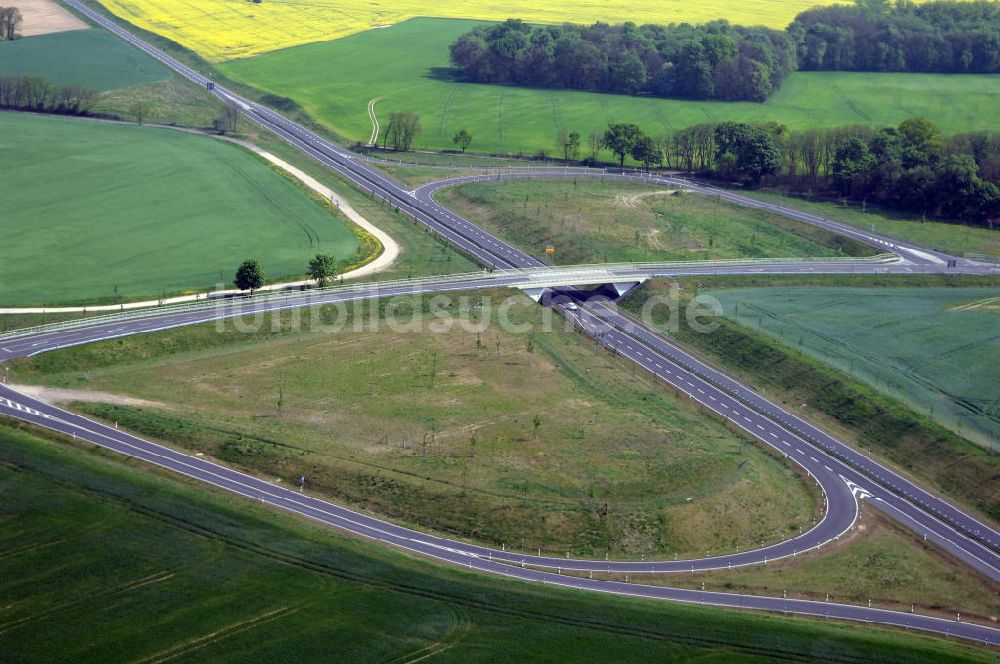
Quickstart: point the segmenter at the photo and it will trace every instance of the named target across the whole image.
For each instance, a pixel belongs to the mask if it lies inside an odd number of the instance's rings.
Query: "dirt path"
[[[375,104],[383,97],[377,97],[370,100],[368,104],[368,114],[372,124],[372,133],[369,142],[369,147],[373,147],[377,145],[380,126],[375,111]]]
[[[338,275],[338,279],[349,279],[376,273],[389,267],[396,259],[400,252],[399,246],[393,238],[366,219],[352,208],[349,202],[338,194],[302,171],[251,143],[226,137],[225,140],[238,144],[252,151],[290,174],[314,191],[334,203],[343,214],[354,223],[374,236],[383,245],[383,251],[376,259],[354,270]],[[306,282],[290,282],[293,284],[310,283]]]
[[[622,194],[621,194],[616,197],[616,203],[623,207],[636,208],[641,199],[654,196],[671,195],[678,191],[674,189],[667,189],[650,192],[645,192],[627,196]]]
[[[32,385],[23,385],[9,384],[11,388],[34,398],[53,404],[65,404],[73,402],[85,402],[144,407],[152,407],[170,409],[170,405],[116,394],[95,391],[63,388],[55,388]]]

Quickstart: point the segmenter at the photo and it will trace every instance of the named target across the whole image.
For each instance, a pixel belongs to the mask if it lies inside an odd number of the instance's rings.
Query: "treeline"
[[[799,67],[804,70],[830,70],[904,72],[982,73],[1000,73],[1000,3],[983,1],[973,2],[932,2],[919,4],[906,0],[890,3],[886,0],[865,0],[853,6],[835,6],[810,9],[798,15],[788,30],[797,43]]]
[[[20,27],[23,19],[19,9],[15,7],[0,7],[0,40],[13,40],[19,38],[18,30]]]
[[[97,98],[97,91],[80,85],[55,86],[43,78],[32,76],[9,76],[0,78],[0,108],[77,115],[86,115]]]
[[[382,137],[383,149],[391,145],[394,150],[408,151],[417,135],[421,132],[421,125],[419,116],[411,112],[392,112],[382,127]]]
[[[795,45],[787,34],[762,27],[748,28],[733,26],[721,19],[704,25],[636,25],[632,23],[616,26],[598,22],[591,26],[572,25],[533,27],[513,18],[502,23],[474,28],[450,46],[451,60],[469,81],[567,89],[701,99],[765,101],[795,66]]]
[[[450,45],[451,62],[468,81],[694,99],[765,101],[793,69],[904,72],[1000,73],[1000,2],[940,0],[917,5],[909,0],[857,0],[857,4],[812,9],[800,14],[785,31],[734,26],[722,19],[697,26],[682,24],[636,26],[632,23],[614,26],[599,22],[593,25],[531,26],[515,19],[475,28]]]
[[[1000,134],[988,132],[962,134],[945,138],[936,126],[922,118],[910,118],[898,126],[876,130],[864,125],[793,132],[775,122],[759,125],[731,122],[691,126],[666,136],[650,137],[634,125],[611,125],[603,135],[592,134],[588,143],[592,146],[589,162],[603,150],[610,150],[622,164],[626,155],[647,166],[659,165],[752,185],[765,184],[796,192],[808,192],[898,208],[924,215],[993,227],[1000,222]],[[562,149],[565,132],[560,132],[556,144]]]

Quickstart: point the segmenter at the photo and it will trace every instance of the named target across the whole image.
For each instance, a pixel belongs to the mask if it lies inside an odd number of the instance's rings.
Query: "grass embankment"
[[[343,263],[353,262],[359,242],[346,221],[327,205],[319,204],[261,159],[233,145],[182,132],[93,121],[0,113],[6,166],[7,210],[0,225],[7,238],[5,247],[8,258],[0,267],[2,305],[32,305],[79,301],[105,301],[211,288],[219,281],[229,284],[236,266],[245,258],[258,258],[270,279],[304,274],[308,260],[317,253],[332,253]]]
[[[0,333],[12,331],[46,324],[85,318],[93,316],[93,314],[82,313],[37,314],[8,314],[0,315]]]
[[[354,662],[412,660],[428,654],[442,662],[575,660],[585,662],[753,658],[755,662],[795,659],[849,662],[904,660],[916,662],[992,661],[992,654],[966,645],[898,632],[766,615],[746,614],[534,587],[446,568],[346,538],[281,513],[152,472],[149,467],[75,449],[4,425],[0,430],[0,485],[3,491],[0,572],[2,594],[0,655],[7,662],[50,660],[133,661],[173,655],[216,662],[285,659],[291,651],[299,661],[329,661],[331,656]]]
[[[812,6],[808,0],[753,0],[746,2],[723,0],[694,4],[673,0],[631,2],[627,0],[610,0],[599,7],[577,2],[548,3],[543,5],[518,0],[492,5],[484,5],[464,0],[442,4],[421,0],[401,0],[390,5],[376,5],[358,0],[337,1],[323,0],[305,4],[283,0],[274,0],[268,7],[249,10],[238,5],[222,4],[207,5],[176,0],[103,0],[103,4],[116,15],[145,29],[157,32],[214,61],[251,56],[281,48],[335,39],[366,30],[383,27],[418,16],[434,16],[446,18],[473,18],[500,21],[514,16],[532,22],[558,24],[564,22],[584,23],[599,20],[612,23],[631,21],[637,23],[704,22],[724,17],[735,24],[761,25],[782,29],[800,12]]]
[[[923,482],[995,521],[1000,518],[1000,495],[994,490],[1000,459],[954,433],[932,419],[910,407],[794,346],[790,347],[769,335],[723,317],[715,320],[719,325],[715,331],[704,335],[691,330],[683,316],[671,335],[683,344],[715,362],[789,408],[811,419],[841,438],[867,450]],[[684,280],[684,299],[703,289],[731,285],[761,287],[766,285],[807,286],[937,285],[941,286],[995,284],[995,279],[900,278],[884,277],[876,281],[870,277],[748,278],[710,278]],[[656,280],[626,299],[626,308],[638,313],[650,297],[665,294],[668,284]],[[665,308],[657,307],[652,314],[656,323],[665,323]],[[950,326],[946,332],[959,338],[964,330]],[[891,289],[877,290],[885,298],[891,297]]]
[[[938,616],[952,621],[960,614],[961,620],[996,626],[1000,612],[1000,585],[981,575],[874,509],[864,507],[860,521],[852,533],[822,550],[758,566],[709,573],[659,575],[643,582],[669,586],[739,593],[866,605],[898,611]],[[622,581],[622,575],[604,575],[598,577]]]
[[[876,208],[821,201],[814,201],[799,197],[787,197],[772,192],[745,190],[743,194],[824,216],[868,230],[874,229],[877,233],[917,243],[924,246],[941,250],[957,255],[968,254],[988,256],[994,258],[1000,257],[1000,230],[992,230],[988,228],[936,221],[915,215]]]
[[[446,170],[431,168],[424,166],[388,166],[381,164],[373,164],[379,170],[389,175],[404,187],[416,188],[426,184],[450,178],[477,175],[484,175],[490,173],[489,169],[483,168],[473,168],[458,170]]]
[[[455,81],[449,63],[448,46],[476,23],[468,21],[419,19],[329,42],[306,45],[219,64],[218,69],[231,78],[298,101],[312,117],[349,139],[367,142],[372,129],[366,106],[371,98],[381,97],[376,110],[382,120],[394,111],[412,111],[421,116],[423,131],[413,145],[419,149],[455,149],[451,138],[463,127],[474,137],[470,151],[534,155],[541,151],[562,154],[556,143],[559,130],[578,131],[585,139],[591,131],[604,131],[609,122],[634,122],[653,136],[704,122],[735,120],[752,122],[777,121],[795,129],[861,124],[895,126],[908,117],[925,116],[948,133],[995,128],[995,99],[1000,90],[1000,79],[995,76],[834,72],[794,72],[767,103],[708,102],[471,84]],[[316,77],[316,71],[331,72],[330,76]]]
[[[555,244],[555,253],[545,257],[556,264],[744,258],[869,255],[875,252],[869,247],[830,232],[772,214],[736,206],[703,196],[634,183],[585,179],[525,180],[469,184],[440,191],[435,195],[440,202],[531,254],[544,256],[546,244]]]
[[[453,322],[446,332],[399,330],[413,311],[426,311],[429,300],[381,300],[373,313],[368,302],[343,312],[346,328],[331,334],[303,315],[306,332],[296,332],[295,313],[264,321],[263,332],[247,335],[228,323],[224,334],[205,326],[94,344],[16,361],[9,380],[136,395],[164,405],[158,409],[86,404],[80,409],[145,435],[288,481],[305,474],[308,487],[347,503],[435,530],[492,543],[580,555],[701,555],[784,538],[812,522],[815,498],[783,458],[773,458],[575,332],[543,330],[545,311],[523,296],[504,291],[453,298],[443,313]],[[510,299],[509,321],[534,327],[533,334],[508,332],[499,325],[499,306]],[[327,306],[321,319],[334,324],[339,313]],[[489,327],[480,334],[465,327],[485,322]]]

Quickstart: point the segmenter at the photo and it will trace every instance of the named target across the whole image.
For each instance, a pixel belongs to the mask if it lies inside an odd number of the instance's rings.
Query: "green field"
[[[788,659],[851,662],[886,661],[932,662],[993,661],[987,650],[896,631],[642,601],[528,586],[442,567],[341,536],[291,516],[153,474],[148,467],[85,452],[5,426],[0,429],[0,551],[0,630],[0,659],[9,663],[48,661],[134,661],[173,658],[208,662],[285,660],[373,662],[414,661],[426,654],[441,662],[529,661],[626,662],[679,660],[768,662]]]
[[[400,109],[420,114],[424,133],[415,141],[415,148],[454,149],[451,138],[462,127],[473,135],[472,151],[534,154],[541,150],[553,153],[559,127],[579,131],[583,137],[613,121],[635,122],[654,135],[699,123],[732,119],[756,122],[774,120],[796,128],[856,124],[895,125],[907,117],[923,115],[941,126],[946,133],[997,128],[996,108],[1000,94],[1000,76],[843,73],[794,73],[766,104],[685,101],[456,83],[448,66],[448,44],[477,23],[457,20],[415,19],[388,28],[369,31],[330,42],[301,46],[217,65],[223,73],[239,81],[297,100],[316,119],[351,139],[367,140],[371,132],[366,103],[374,97],[383,97],[376,108],[380,118]]]
[[[469,184],[437,192],[437,200],[525,251],[546,258],[559,265],[607,262],[631,262],[743,258],[866,255],[874,253],[869,247],[821,229],[767,213],[725,203],[703,196],[633,183],[584,179],[527,180]],[[545,256],[546,245],[553,244],[556,253]]]
[[[694,554],[783,539],[811,521],[814,497],[784,460],[775,459],[572,331],[543,329],[545,311],[527,297],[499,291],[456,295],[445,309],[451,329],[409,330],[410,311],[427,311],[428,301],[381,300],[374,315],[364,303],[343,312],[344,329],[329,330],[305,316],[299,332],[295,313],[263,323],[262,333],[248,334],[229,324],[224,335],[209,325],[53,352],[19,362],[10,372],[11,380],[83,390],[81,402],[93,391],[130,395],[153,402],[142,405],[93,404],[80,407],[89,413],[150,436],[268,475],[290,478],[304,474],[313,490],[390,517],[471,539],[594,556]],[[504,330],[498,308],[509,300],[508,320],[535,329],[532,334]],[[321,321],[333,326],[339,314],[328,306]]]
[[[28,75],[41,77],[56,85],[78,84],[102,91],[152,83],[170,78],[170,70],[126,43],[118,37],[103,29],[89,29],[43,35],[12,41],[0,41],[0,76],[13,76]]]
[[[167,68],[103,29],[88,29],[39,36],[12,41],[0,41],[0,76],[27,75],[40,76],[54,85],[81,85],[99,92],[88,111],[91,115],[134,121],[130,108],[137,101],[147,102],[151,108],[145,120],[148,124],[163,124],[210,129],[222,106],[220,102],[203,88],[172,74]]]
[[[719,299],[727,315],[826,362],[930,414],[963,435],[1000,452],[1000,312],[1000,289],[925,289],[769,288],[757,289],[711,290],[709,294]]]
[[[249,256],[260,260],[269,279],[303,274],[309,259],[318,252],[330,252],[345,262],[354,260],[359,241],[346,222],[308,196],[294,183],[273,170],[266,162],[231,144],[183,132],[93,121],[2,113],[0,117],[0,149],[4,153],[6,204],[0,227],[5,236],[3,258],[0,262],[0,304],[27,305],[80,301],[107,301],[214,287],[219,280],[229,283],[237,265]]]

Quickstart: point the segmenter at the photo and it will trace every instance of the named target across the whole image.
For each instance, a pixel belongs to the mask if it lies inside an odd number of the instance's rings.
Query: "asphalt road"
[[[615,593],[716,605],[815,615],[904,626],[996,644],[1000,642],[1000,630],[967,623],[847,605],[686,590],[567,577],[563,572],[618,571],[636,575],[762,564],[824,545],[854,525],[859,496],[948,550],[984,574],[1000,580],[997,531],[778,407],[750,389],[708,367],[608,304],[597,302],[575,307],[556,305],[598,340],[792,459],[815,479],[825,494],[825,510],[817,525],[800,536],[766,548],[690,561],[607,562],[540,557],[430,536],[370,517],[189,455],[185,455],[0,387],[1,412],[147,461],[373,539],[473,569],[534,581]],[[451,244],[492,268],[535,268],[542,263],[435,203],[431,187],[410,193],[351,154],[272,111],[217,86],[215,94],[241,110],[245,116],[427,226]],[[181,312],[131,317],[14,337],[0,337],[0,360],[93,341],[214,320],[264,308],[272,310],[315,305],[306,295],[280,298],[237,300]],[[913,270],[943,271],[951,258],[932,250],[897,243],[822,219],[778,207],[777,212],[830,228],[901,255],[906,261],[896,266],[869,266],[872,271]],[[204,85],[209,79],[156,49],[75,0],[63,1],[191,80]],[[374,291],[383,295],[405,292],[436,292],[505,285],[496,275],[485,275],[462,282],[388,286]],[[682,186],[759,209],[776,207],[696,183],[662,177],[662,184]],[[777,267],[788,272],[816,272],[815,262]],[[990,268],[959,260],[955,271],[979,273]],[[374,295],[361,286],[350,293],[325,296],[357,299]],[[642,178],[646,176],[624,173],[617,177]]]

